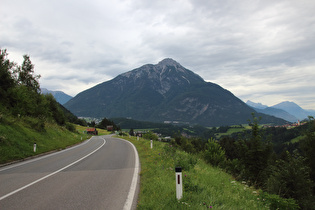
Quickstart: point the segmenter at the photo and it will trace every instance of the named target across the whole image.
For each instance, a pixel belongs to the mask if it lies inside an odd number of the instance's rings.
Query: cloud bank
[[[135,0],[131,1],[125,0],[115,1],[87,0],[75,1],[3,0],[0,9],[0,48],[6,48],[13,60],[20,61],[23,54],[30,54],[36,73],[41,75],[40,86],[53,90],[61,90],[73,96],[80,92],[97,84],[108,80],[120,74],[148,63],[156,64],[164,58],[170,57],[208,81],[216,83],[229,90],[244,101],[249,100],[271,105],[287,100],[296,102],[305,109],[315,109],[315,14],[315,2],[311,0],[248,1],[190,0],[165,0],[155,1]]]

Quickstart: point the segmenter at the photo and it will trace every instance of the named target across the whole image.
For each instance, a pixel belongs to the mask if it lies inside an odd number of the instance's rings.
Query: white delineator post
[[[36,152],[36,148],[37,146],[35,142],[33,146],[33,151]]]
[[[150,144],[151,150],[153,147],[153,141],[152,139]]]
[[[183,192],[182,183],[182,168],[180,167],[176,167],[175,170],[176,174],[175,172],[176,180],[176,197],[179,201],[182,197]]]

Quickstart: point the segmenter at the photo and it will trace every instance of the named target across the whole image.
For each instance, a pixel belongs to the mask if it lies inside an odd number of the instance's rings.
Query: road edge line
[[[60,169],[43,177],[32,182],[26,185],[11,192],[1,197],[0,196],[0,201],[8,197],[33,185],[49,177],[54,175],[67,168],[77,163],[91,155],[97,151],[102,147],[105,145],[106,141],[104,138],[103,141],[104,141],[102,145],[90,153],[83,157]]]
[[[139,159],[138,153],[136,148],[133,143],[124,139],[120,139],[127,142],[131,145],[134,150],[135,156],[135,166],[132,180],[130,188],[125,204],[123,208],[124,210],[128,210],[132,209],[132,207],[136,192],[137,188],[139,173],[140,164]]]

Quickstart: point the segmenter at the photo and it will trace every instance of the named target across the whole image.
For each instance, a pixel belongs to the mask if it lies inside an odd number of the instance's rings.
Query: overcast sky
[[[185,0],[159,0],[155,1],[143,0],[52,0],[0,0],[0,48],[7,49],[10,59],[21,64],[23,54],[28,54],[35,65],[35,73],[42,76],[40,80],[41,87],[53,90],[60,90],[72,96],[99,83],[107,81],[123,73],[149,63],[154,64],[165,58],[172,58],[185,67],[200,75],[204,80],[215,83],[230,91],[245,102],[249,100],[271,106],[284,101],[293,101],[305,109],[315,109],[315,0],[309,0]]]

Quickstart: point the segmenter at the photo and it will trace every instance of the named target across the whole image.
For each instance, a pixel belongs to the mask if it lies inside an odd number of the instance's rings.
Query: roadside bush
[[[151,131],[148,132],[143,135],[143,138],[150,140],[152,140],[157,141],[158,139],[157,135],[155,134]]]
[[[227,159],[222,166],[226,171],[238,179],[241,179],[241,175],[243,170],[244,172],[244,167],[238,159]]]
[[[180,152],[176,152],[175,154],[174,161],[175,159],[174,164],[175,162],[174,168],[177,167],[181,167],[183,171],[188,171],[193,168],[196,164],[197,162],[197,158],[196,158],[192,155],[186,154],[188,153]]]
[[[27,126],[37,131],[41,132],[45,131],[45,121],[44,119],[29,117],[25,117],[23,118]]]
[[[282,198],[278,195],[273,194],[269,194],[264,192],[260,195],[260,200],[264,201],[271,210],[282,209],[291,210],[300,209],[299,206],[295,200],[291,198],[287,199],[286,198]]]
[[[76,132],[76,130],[75,126],[71,123],[69,123],[67,122],[65,126],[66,126],[66,129],[72,132]]]
[[[127,134],[121,131],[119,133],[120,136],[127,136]]]
[[[219,143],[218,143],[212,138],[210,139],[209,139],[205,146],[205,151],[203,152],[203,156],[206,162],[207,162],[214,166],[218,166],[220,164],[224,165],[225,160],[226,162],[225,152],[222,148]]]

